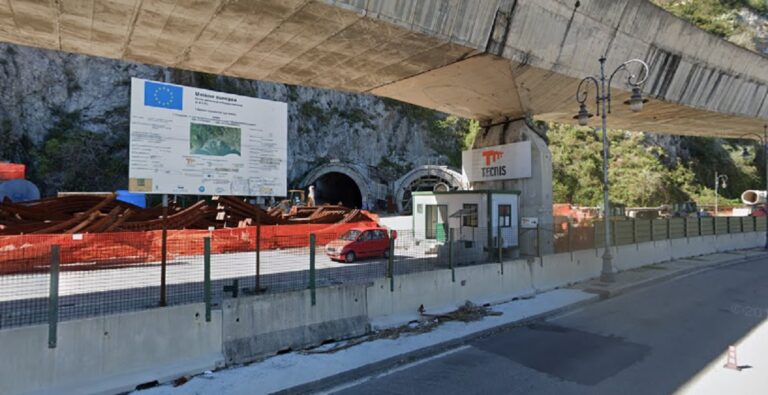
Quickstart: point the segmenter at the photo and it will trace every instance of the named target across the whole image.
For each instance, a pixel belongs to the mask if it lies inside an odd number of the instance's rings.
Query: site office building
[[[413,219],[414,235],[417,240],[432,241],[437,244],[444,244],[448,239],[450,231],[453,242],[471,242],[477,247],[498,248],[497,239],[500,233],[503,248],[518,247],[518,233],[519,191],[468,190],[467,191],[429,192],[413,192],[413,204],[414,210]]]
[[[431,241],[437,244],[443,244],[450,234],[452,241],[464,241],[465,248],[482,249],[518,247],[519,231],[519,205],[520,191],[477,189],[479,190],[436,192],[413,192],[414,222],[414,235],[416,239]],[[462,172],[471,184],[495,181],[522,179],[532,177],[532,146],[530,141],[519,142],[487,147],[462,152]]]

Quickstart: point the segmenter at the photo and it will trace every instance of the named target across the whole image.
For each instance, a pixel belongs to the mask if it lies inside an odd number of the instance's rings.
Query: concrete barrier
[[[390,279],[378,279],[367,289],[368,312],[372,325],[377,328],[399,325],[418,318],[417,308],[422,304],[428,312],[438,313],[452,310],[469,300],[475,303],[496,302],[570,285],[599,277],[602,269],[602,249],[590,249],[504,262],[502,272],[500,263],[492,263],[455,268],[455,281],[452,281],[451,271],[446,269],[396,276],[394,280],[394,290],[390,290]],[[764,243],[764,232],[743,233],[705,236],[646,242],[612,247],[616,270],[622,271],[682,258],[760,246]]]
[[[223,347],[228,363],[245,363],[287,349],[298,349],[320,344],[324,341],[342,339],[365,334],[369,331],[366,296],[366,285],[322,287],[316,290],[316,305],[311,304],[311,295],[310,290],[269,294],[226,300],[223,305]]]
[[[213,312],[212,322],[206,322],[204,304],[191,304],[59,323],[57,347],[50,349],[47,342],[48,325],[41,325],[4,330],[0,332],[0,394],[112,394],[132,390],[139,384],[153,381],[164,382],[186,374],[194,374],[223,365],[221,312]]]
[[[521,296],[532,295],[530,263],[520,260],[503,263],[494,263],[455,268],[454,277],[449,269],[415,273],[394,277],[394,291],[390,286],[390,279],[378,279],[367,289],[368,313],[373,327],[378,328],[396,325],[419,318],[418,309],[422,304],[429,313],[440,313],[450,311],[470,300],[478,304],[498,302]]]
[[[476,303],[499,302],[599,277],[602,265],[602,249],[593,249],[510,261],[423,272],[395,276],[392,289],[390,279],[380,278],[369,284],[324,287],[316,290],[316,302],[313,306],[310,290],[269,294],[225,300],[221,311],[213,311],[212,322],[205,323],[203,304],[179,306],[60,323],[58,348],[47,348],[47,325],[0,330],[0,394],[115,393],[132,389],[138,384],[155,380],[162,382],[224,364],[248,362],[283,350],[303,348],[321,343],[365,334],[371,328],[398,325],[418,317],[418,307],[423,304],[428,312],[437,313],[452,310],[469,300]],[[620,271],[676,259],[763,245],[765,235],[761,231],[655,241],[614,247],[614,263]]]

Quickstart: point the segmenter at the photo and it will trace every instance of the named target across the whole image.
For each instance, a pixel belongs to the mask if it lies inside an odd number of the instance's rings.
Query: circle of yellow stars
[[[165,86],[161,86],[154,90],[154,100],[159,104],[164,106],[168,106],[173,103],[174,95],[172,90]],[[161,93],[167,93],[168,100],[162,100],[160,96]]]

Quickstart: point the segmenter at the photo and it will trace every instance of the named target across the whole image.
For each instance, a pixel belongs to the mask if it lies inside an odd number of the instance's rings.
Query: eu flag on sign
[[[145,106],[149,106],[177,110],[182,110],[183,94],[183,88],[178,86],[145,81],[144,92],[144,102]]]

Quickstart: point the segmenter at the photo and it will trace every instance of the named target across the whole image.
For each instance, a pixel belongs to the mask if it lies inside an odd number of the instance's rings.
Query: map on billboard
[[[162,194],[261,196],[287,196],[287,107],[285,103],[133,78],[131,88],[129,191]]]

